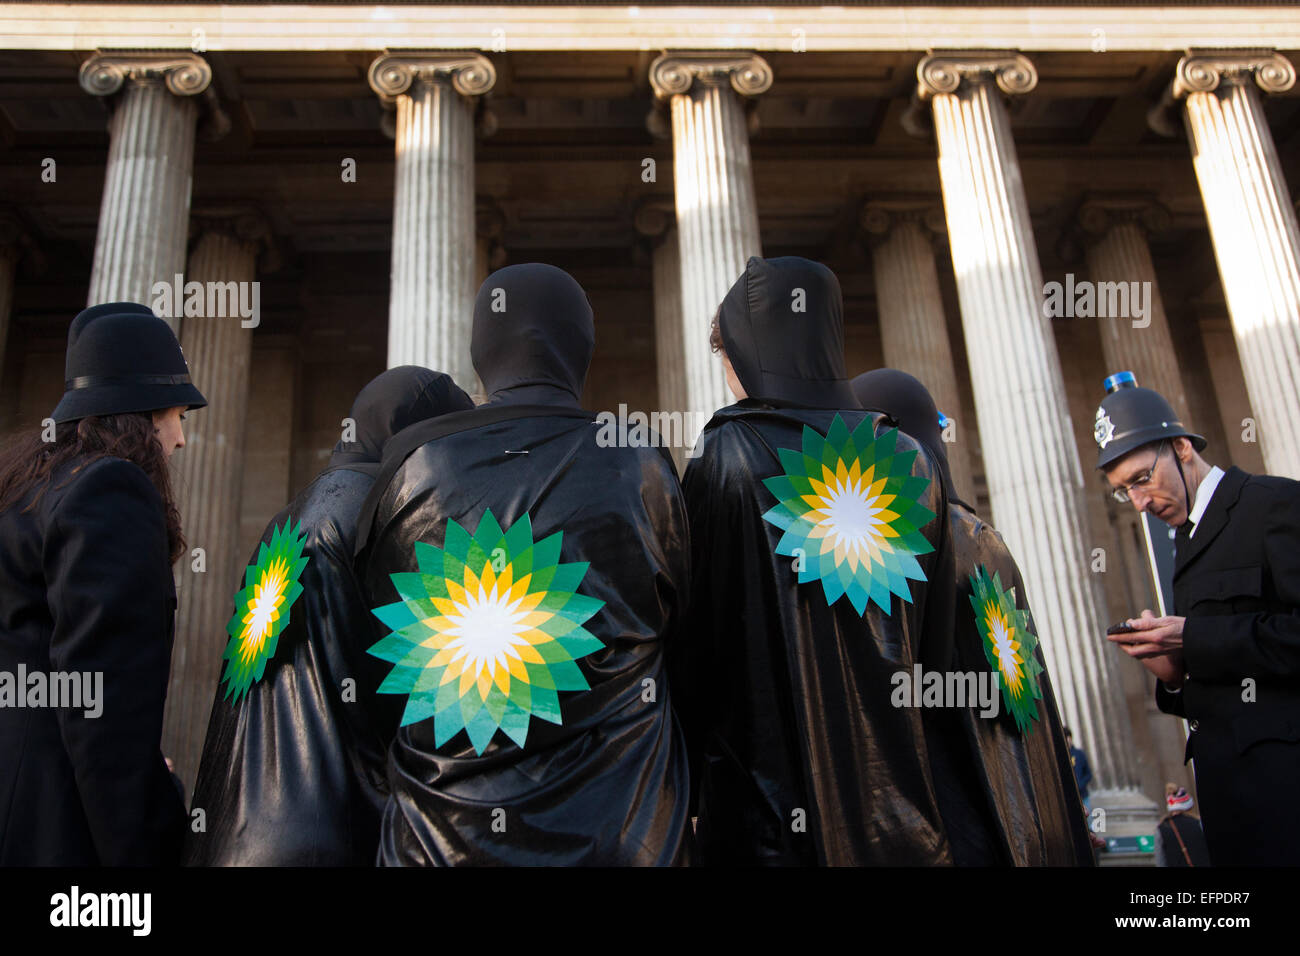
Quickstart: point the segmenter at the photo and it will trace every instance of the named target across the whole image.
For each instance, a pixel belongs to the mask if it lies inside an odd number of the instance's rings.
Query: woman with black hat
[[[52,415],[53,427],[17,437],[0,455],[0,865],[158,865],[177,861],[185,826],[184,808],[159,748],[176,604],[171,565],[185,548],[167,469],[168,456],[183,445],[183,411],[207,405],[191,380],[174,332],[145,306],[115,302],[86,309],[74,319],[69,332],[65,394]]]

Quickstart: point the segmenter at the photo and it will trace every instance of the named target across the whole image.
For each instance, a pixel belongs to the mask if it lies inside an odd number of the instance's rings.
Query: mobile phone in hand
[[[1111,635],[1132,633],[1139,630],[1131,626],[1126,623],[1122,622],[1113,625],[1107,628],[1106,634]]]

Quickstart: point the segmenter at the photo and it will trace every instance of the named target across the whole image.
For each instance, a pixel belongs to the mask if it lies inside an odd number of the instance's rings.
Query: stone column
[[[1096,804],[1113,811],[1151,812],[1150,802],[1138,790],[1133,737],[1113,650],[1104,642],[1099,590],[1089,568],[1089,547],[1083,521],[1083,477],[1065,397],[1065,385],[1050,323],[1043,312],[1043,282],[1004,95],[1029,93],[1038,81],[1032,62],[1017,53],[928,54],[918,65],[919,97],[931,103],[939,156],[939,167],[993,519],[1019,563],[1063,716],[1090,754],[1096,777]]]
[[[946,445],[950,469],[958,494],[973,504],[975,496],[969,449],[964,430],[956,374],[934,256],[933,238],[943,232],[943,211],[938,203],[926,201],[886,200],[868,202],[860,212],[860,224],[872,238],[873,269],[885,364],[909,373],[926,385],[941,412],[954,421],[954,440]]]
[[[685,373],[686,356],[683,336],[680,253],[672,203],[652,201],[643,204],[637,209],[634,219],[638,232],[654,243],[652,259],[658,410],[683,415],[682,443],[671,448],[674,460],[680,472],[684,469],[685,451],[698,437],[697,424],[701,429],[704,423],[697,415],[692,422],[684,413],[689,409]]]
[[[476,271],[474,136],[474,98],[489,91],[495,83],[495,70],[489,60],[478,53],[386,53],[372,62],[368,82],[386,104],[395,108],[395,183],[388,361],[389,367],[412,363],[447,373],[471,393],[477,384],[469,353]]]
[[[192,789],[228,637],[225,627],[234,608],[232,598],[239,585],[237,574],[246,556],[237,554],[252,339],[259,316],[243,318],[239,309],[240,295],[251,304],[259,250],[269,235],[265,221],[253,215],[197,219],[199,235],[189,261],[187,281],[225,284],[226,300],[212,299],[215,310],[199,315],[185,315],[181,339],[193,379],[210,403],[189,415],[185,426],[186,446],[175,458],[177,500],[190,553],[178,565],[178,611],[172,670],[163,729],[163,745],[188,789]],[[203,571],[196,570],[193,549],[202,548]]]
[[[1293,88],[1297,76],[1287,58],[1270,51],[1191,52],[1179,61],[1172,87],[1173,98],[1186,98],[1185,122],[1225,295],[1259,433],[1262,452],[1268,473],[1300,479],[1300,286],[1300,231],[1258,91],[1277,93]]]
[[[1087,265],[1094,287],[1106,374],[1129,369],[1135,373],[1139,385],[1159,391],[1187,421],[1189,409],[1147,239],[1148,234],[1168,229],[1169,213],[1164,207],[1144,198],[1109,196],[1090,196],[1079,210],[1079,224],[1091,241],[1087,249]],[[1138,316],[1139,307],[1147,314]]]
[[[171,54],[95,54],[81,66],[80,83],[85,91],[101,97],[121,93],[109,124],[110,143],[88,300],[88,304],[116,301],[151,302],[154,282],[171,280],[184,269],[196,124],[199,112],[195,97],[208,89],[213,74],[205,59],[190,53]]]
[[[720,360],[708,347],[709,325],[727,290],[743,272],[749,257],[762,255],[750,156],[744,97],[758,96],[772,85],[772,72],[767,62],[757,55],[726,53],[668,53],[656,59],[650,69],[650,82],[658,100],[670,103],[674,157],[674,183],[680,269],[681,322],[687,411],[707,414],[734,402]]]

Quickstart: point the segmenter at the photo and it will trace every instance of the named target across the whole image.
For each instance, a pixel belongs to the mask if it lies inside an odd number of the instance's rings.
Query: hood
[[[491,274],[482,284],[475,301],[470,355],[491,405],[503,402],[578,405],[594,347],[593,311],[585,291],[567,272],[544,263],[510,265]]]
[[[358,394],[348,415],[356,422],[355,441],[337,443],[330,460],[330,466],[377,463],[381,460],[383,447],[389,438],[411,424],[448,413],[474,408],[472,400],[448,375],[417,366],[400,366],[385,371],[368,383]]]
[[[887,412],[899,425],[900,429],[924,446],[934,461],[950,500],[957,499],[939,423],[939,412],[928,389],[914,376],[897,369],[881,368],[858,376],[852,382],[852,389],[863,408]]]
[[[826,408],[859,408],[848,381],[844,359],[843,305],[839,283],[833,272],[824,265],[797,256],[768,259],[750,257],[744,273],[729,290],[719,309],[719,327],[727,355],[748,396],[771,404]]]

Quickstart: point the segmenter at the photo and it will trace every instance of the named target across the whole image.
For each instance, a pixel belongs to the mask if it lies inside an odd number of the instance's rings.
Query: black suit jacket
[[[1185,757],[1194,757],[1204,826],[1215,862],[1300,862],[1300,827],[1286,797],[1300,781],[1300,593],[1300,482],[1280,477],[1248,474],[1233,466],[1223,476],[1193,536],[1179,544],[1174,577],[1174,612],[1184,617],[1184,661],[1187,677],[1181,693],[1171,693],[1157,680],[1156,699],[1161,710],[1187,718],[1191,729]]]
[[[182,801],[166,769],[159,747],[176,605],[161,496],[142,469],[127,460],[109,457],[56,473],[38,505],[24,514],[21,503],[0,512],[0,672],[103,674],[98,716],[87,716],[86,707],[0,707],[0,865],[152,865],[177,862],[186,819]]]

